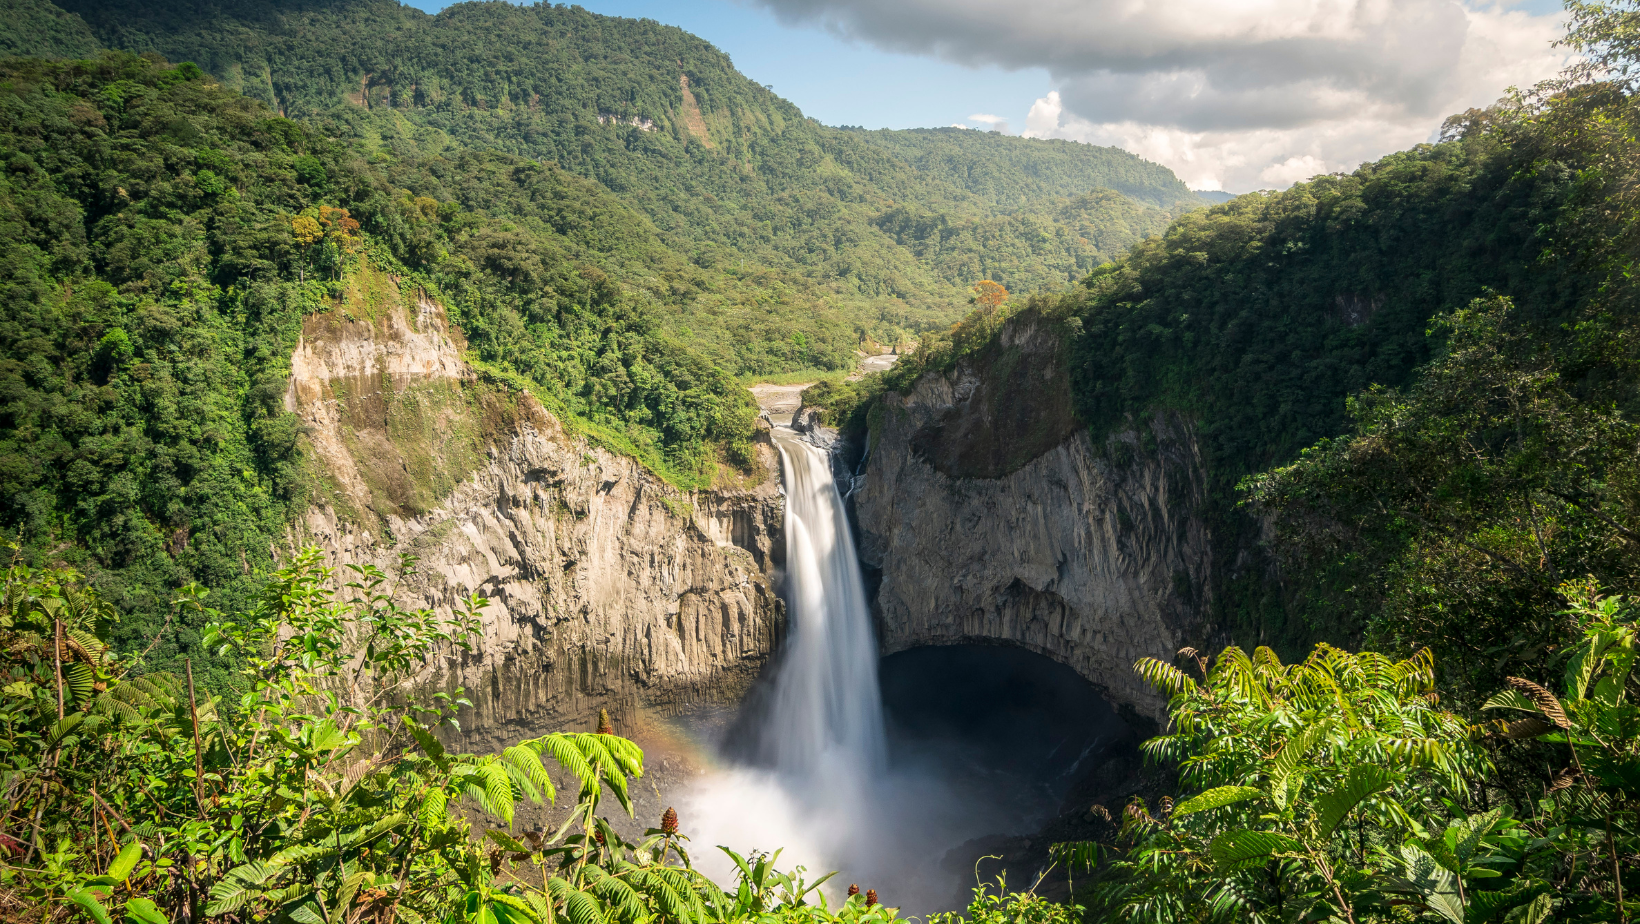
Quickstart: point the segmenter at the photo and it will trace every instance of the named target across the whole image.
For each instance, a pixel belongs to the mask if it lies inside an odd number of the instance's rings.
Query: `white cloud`
[[[755,0],[789,22],[813,24],[887,49],[930,55],[969,64],[1047,68],[1059,88],[1031,106],[1023,134],[1120,145],[1171,167],[1195,188],[1245,189],[1287,185],[1318,172],[1337,171],[1427,139],[1449,113],[1492,103],[1512,85],[1527,86],[1558,71],[1564,58],[1550,43],[1562,33],[1558,16],[1532,15],[1500,5],[1467,5],[1459,0],[897,0]],[[968,119],[1006,130],[1004,118],[982,113]]]
[[[1010,132],[1009,121],[1004,117],[991,114],[980,113],[968,116],[968,121],[981,123],[987,126],[989,130],[1006,133]]]

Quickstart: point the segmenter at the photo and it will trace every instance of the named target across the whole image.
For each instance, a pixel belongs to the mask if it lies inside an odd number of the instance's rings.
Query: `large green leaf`
[[[1176,667],[1154,658],[1147,657],[1139,659],[1134,665],[1134,669],[1146,682],[1159,691],[1167,693],[1170,697],[1180,695],[1196,689],[1196,683]]]
[[[1257,788],[1241,786],[1221,786],[1204,792],[1180,803],[1173,810],[1172,817],[1176,818],[1202,811],[1215,809],[1263,796],[1263,792]]]
[[[403,717],[403,722],[419,745],[428,756],[441,771],[446,771],[450,768],[445,758],[445,750],[442,744],[419,723],[407,715]]]
[[[1405,878],[1405,890],[1418,894],[1429,908],[1455,924],[1465,924],[1465,905],[1459,895],[1456,876],[1432,855],[1416,845],[1404,845],[1401,852]]]
[[[143,849],[140,843],[134,842],[124,846],[109,867],[106,875],[115,880],[123,882],[135,868],[143,854]]]
[[[1331,723],[1324,720],[1307,727],[1289,739],[1273,759],[1269,762],[1267,771],[1270,781],[1270,795],[1278,808],[1286,809],[1294,797],[1306,773],[1303,761],[1304,756],[1330,732]]]
[[[206,913],[213,916],[231,913],[240,909],[254,899],[267,883],[279,874],[279,866],[259,860],[255,860],[237,867],[212,886]]]
[[[417,813],[418,820],[422,826],[432,829],[441,828],[448,819],[447,805],[448,797],[442,789],[432,789],[424,797]]]
[[[107,910],[96,897],[86,890],[82,889],[76,889],[68,894],[68,898],[88,914],[99,924],[112,924],[110,916]]]
[[[514,777],[524,784],[521,788],[534,800],[543,797],[550,802],[555,801],[556,791],[551,779],[540,759],[539,750],[520,745],[515,745],[505,749],[502,754],[502,759],[509,770],[514,772]]]
[[[530,848],[519,841],[506,832],[496,829],[492,829],[485,832],[485,836],[503,849],[515,853],[531,853]]]
[[[1530,712],[1536,712],[1540,711],[1534,702],[1516,690],[1508,689],[1493,696],[1483,705],[1483,709],[1512,709]]]
[[[1210,846],[1209,851],[1215,863],[1228,871],[1246,869],[1261,865],[1276,855],[1299,852],[1303,845],[1295,839],[1278,833],[1240,829],[1225,833],[1214,839]]]
[[[170,924],[169,920],[152,901],[144,897],[135,897],[126,902],[124,909],[127,920],[133,924]]]
[[[559,905],[561,915],[569,920],[569,924],[605,924],[603,910],[596,898],[584,891],[577,889],[569,882],[561,878],[554,877],[548,880],[548,891]]]
[[[71,695],[73,703],[78,704],[88,702],[93,696],[96,678],[94,669],[89,665],[82,662],[76,662],[64,668],[64,677],[65,685]]]
[[[1362,802],[1390,788],[1397,781],[1397,775],[1385,768],[1371,765],[1359,765],[1352,768],[1343,784],[1322,796],[1316,803],[1315,827],[1320,837],[1324,839],[1330,836],[1352,811]]]
[[[629,884],[619,877],[604,873],[599,867],[589,866],[586,871],[592,889],[606,904],[613,913],[614,918],[627,924],[638,924],[647,914],[646,907],[641,895]]]
[[[539,924],[541,919],[538,910],[530,903],[518,897],[498,892],[490,892],[489,897],[489,910],[497,924]]]

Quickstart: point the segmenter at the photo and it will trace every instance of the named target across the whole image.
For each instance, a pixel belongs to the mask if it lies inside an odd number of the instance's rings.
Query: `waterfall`
[[[788,638],[774,683],[772,702],[761,736],[778,776],[799,796],[814,802],[859,794],[886,766],[886,751],[877,667],[878,654],[855,550],[842,501],[832,476],[828,453],[785,428],[774,431],[781,457],[786,497],[784,521],[787,546]]]
[[[851,532],[827,452],[789,428],[777,427],[772,434],[781,457],[785,502],[787,636],[768,684],[732,728],[734,757],[697,778],[681,805],[692,833],[696,866],[726,887],[736,881],[736,867],[711,846],[724,845],[741,854],[782,850],[776,866],[785,872],[804,867],[807,878],[838,870],[824,890],[835,903],[850,882],[878,890],[883,900],[918,915],[961,907],[973,885],[970,855],[982,849],[975,839],[1037,830],[1057,808],[1064,793],[1019,783],[1032,775],[998,770],[977,756],[972,740],[930,736],[919,741],[898,728],[892,766],[889,761],[877,646]],[[961,866],[945,865],[954,848]]]
[[[830,469],[828,454],[788,428],[776,428],[773,435],[781,456],[785,495],[787,634],[757,726],[747,729],[761,759],[751,764],[731,764],[704,776],[693,787],[685,805],[698,824],[693,835],[699,844],[732,846],[738,852],[781,849],[780,869],[806,868],[810,875],[841,869],[849,876],[863,876],[883,863],[882,788],[887,762],[877,649],[848,521]],[[702,869],[727,885],[736,872],[716,851],[696,851]]]

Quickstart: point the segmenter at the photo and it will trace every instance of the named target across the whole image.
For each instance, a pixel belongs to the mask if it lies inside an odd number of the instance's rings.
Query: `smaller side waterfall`
[[[800,796],[820,800],[858,793],[868,778],[886,768],[886,751],[875,642],[861,574],[843,505],[833,478],[827,454],[788,429],[774,432],[782,460],[786,497],[785,524],[787,547],[789,633],[761,740],[779,776]]]

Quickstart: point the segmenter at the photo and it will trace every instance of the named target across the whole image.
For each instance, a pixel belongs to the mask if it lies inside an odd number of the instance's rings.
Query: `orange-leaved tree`
[[[973,286],[974,302],[988,313],[994,311],[1004,303],[1009,296],[1007,289],[1000,284],[986,278]]]

